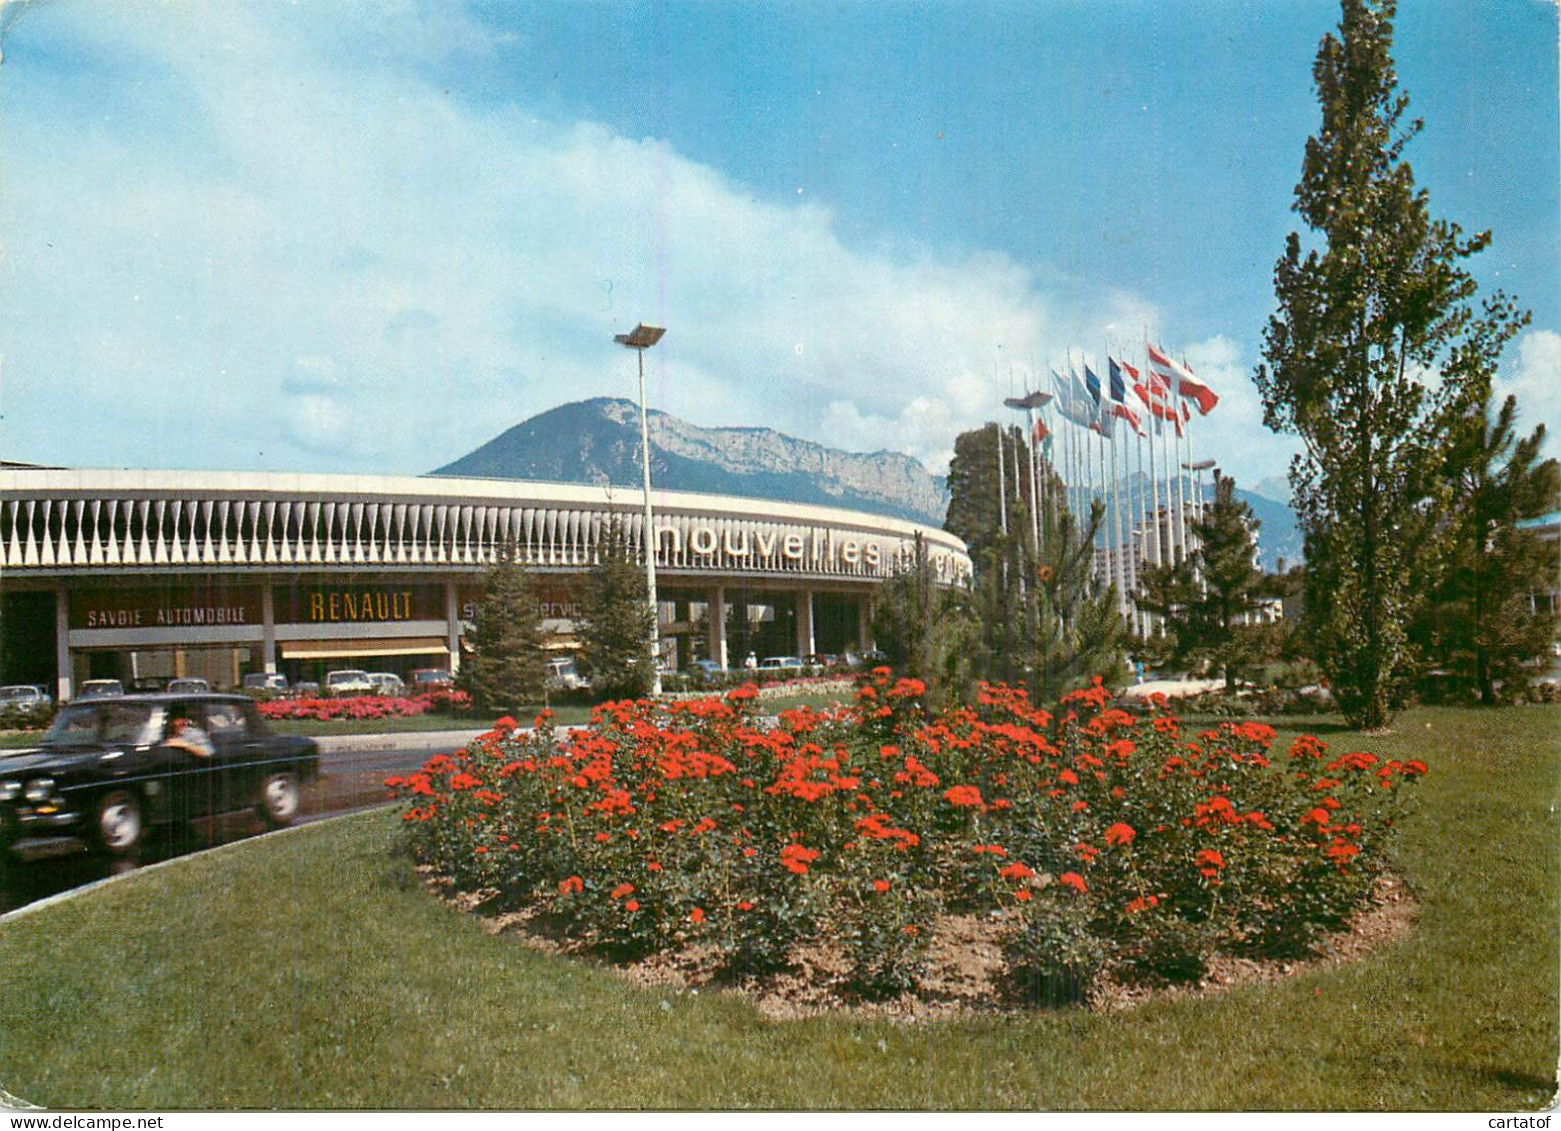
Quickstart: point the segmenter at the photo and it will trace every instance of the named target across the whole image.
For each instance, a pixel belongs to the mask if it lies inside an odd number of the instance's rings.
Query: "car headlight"
[[[21,794],[21,783],[13,780],[8,780],[4,781],[0,781],[0,801],[11,801]]]
[[[30,802],[43,802],[51,797],[55,785],[54,778],[43,777],[28,781],[24,793],[25,799]]]

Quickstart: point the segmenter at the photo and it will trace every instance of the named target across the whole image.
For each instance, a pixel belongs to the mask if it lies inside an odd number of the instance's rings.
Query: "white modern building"
[[[462,635],[498,547],[510,540],[541,583],[544,625],[566,644],[576,610],[578,583],[593,562],[606,523],[618,521],[638,554],[646,538],[641,490],[498,480],[224,472],[78,470],[0,467],[0,681],[52,684],[65,699],[83,679],[198,674],[224,686],[259,670],[310,679],[328,667],[458,668]],[[914,554],[918,537],[938,578],[949,585],[967,581],[971,567],[964,543],[940,529],[862,512],[733,497],[654,490],[652,495],[661,635],[674,665],[705,657],[736,667],[746,655],[840,653],[869,646],[871,606],[876,588]]]

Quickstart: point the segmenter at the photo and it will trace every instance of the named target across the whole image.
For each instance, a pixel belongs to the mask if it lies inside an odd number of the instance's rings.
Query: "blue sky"
[[[956,434],[996,416],[1001,398],[1048,365],[1140,347],[1145,332],[1191,364],[1224,398],[1195,434],[1247,486],[1283,475],[1294,441],[1265,432],[1252,382],[1305,139],[1318,122],[1309,71],[1319,38],[1338,22],[1337,4],[1317,2],[720,3],[133,3],[92,0],[9,0],[0,9],[1,232],[0,455],[65,465],[420,473],[457,457],[515,422],[569,399],[635,393],[633,359],[610,339],[640,320],[670,327],[647,359],[652,404],[698,423],[764,425],[852,450],[900,449],[942,472]],[[1561,420],[1561,263],[1556,7],[1540,0],[1408,0],[1398,18],[1398,74],[1426,128],[1408,154],[1436,214],[1496,235],[1474,268],[1483,286],[1508,288],[1535,314],[1503,366],[1530,423]]]

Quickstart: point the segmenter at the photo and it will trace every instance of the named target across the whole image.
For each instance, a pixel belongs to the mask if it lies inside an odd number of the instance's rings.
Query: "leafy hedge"
[[[1039,1000],[1071,1000],[1107,969],[1127,978],[1194,978],[1214,951],[1299,954],[1367,901],[1396,817],[1401,785],[1426,771],[1421,762],[1383,762],[1367,752],[1335,755],[1310,735],[1271,759],[1272,728],[1247,721],[1190,734],[1165,710],[1137,719],[1112,707],[1102,685],[1066,696],[1057,714],[1032,706],[1020,690],[985,687],[976,706],[924,717],[922,684],[878,669],[849,709],[784,711],[773,730],[755,726],[752,687],[664,708],[627,700],[598,707],[591,728],[559,735],[544,712],[529,735],[505,718],[460,754],[434,757],[419,772],[387,781],[409,804],[404,814],[417,854],[461,887],[552,914],[579,941],[630,956],[707,943],[735,973],[782,968],[796,945],[828,938],[845,945],[859,992],[892,995],[915,988],[935,919],[941,913],[985,914],[1001,924],[1009,976]]]

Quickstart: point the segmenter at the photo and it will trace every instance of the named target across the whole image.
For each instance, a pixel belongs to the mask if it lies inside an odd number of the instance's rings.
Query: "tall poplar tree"
[[[1450,498],[1452,480],[1442,472],[1450,435],[1480,397],[1488,351],[1468,346],[1473,340],[1500,347],[1524,320],[1499,292],[1477,313],[1470,304],[1478,288],[1462,263],[1489,243],[1489,232],[1465,237],[1457,225],[1430,217],[1427,193],[1417,188],[1403,152],[1423,123],[1405,118],[1409,99],[1399,92],[1392,54],[1393,0],[1343,0],[1338,35],[1324,36],[1312,71],[1323,121],[1308,143],[1293,207],[1310,231],[1306,239],[1292,232],[1274,273],[1278,309],[1266,328],[1263,363],[1255,374],[1269,428],[1301,437],[1305,450],[1292,461],[1290,477],[1306,555],[1305,629],[1315,656],[1350,724],[1375,729],[1389,722],[1411,669],[1407,628],[1418,596],[1435,585],[1437,560],[1424,549]]]

